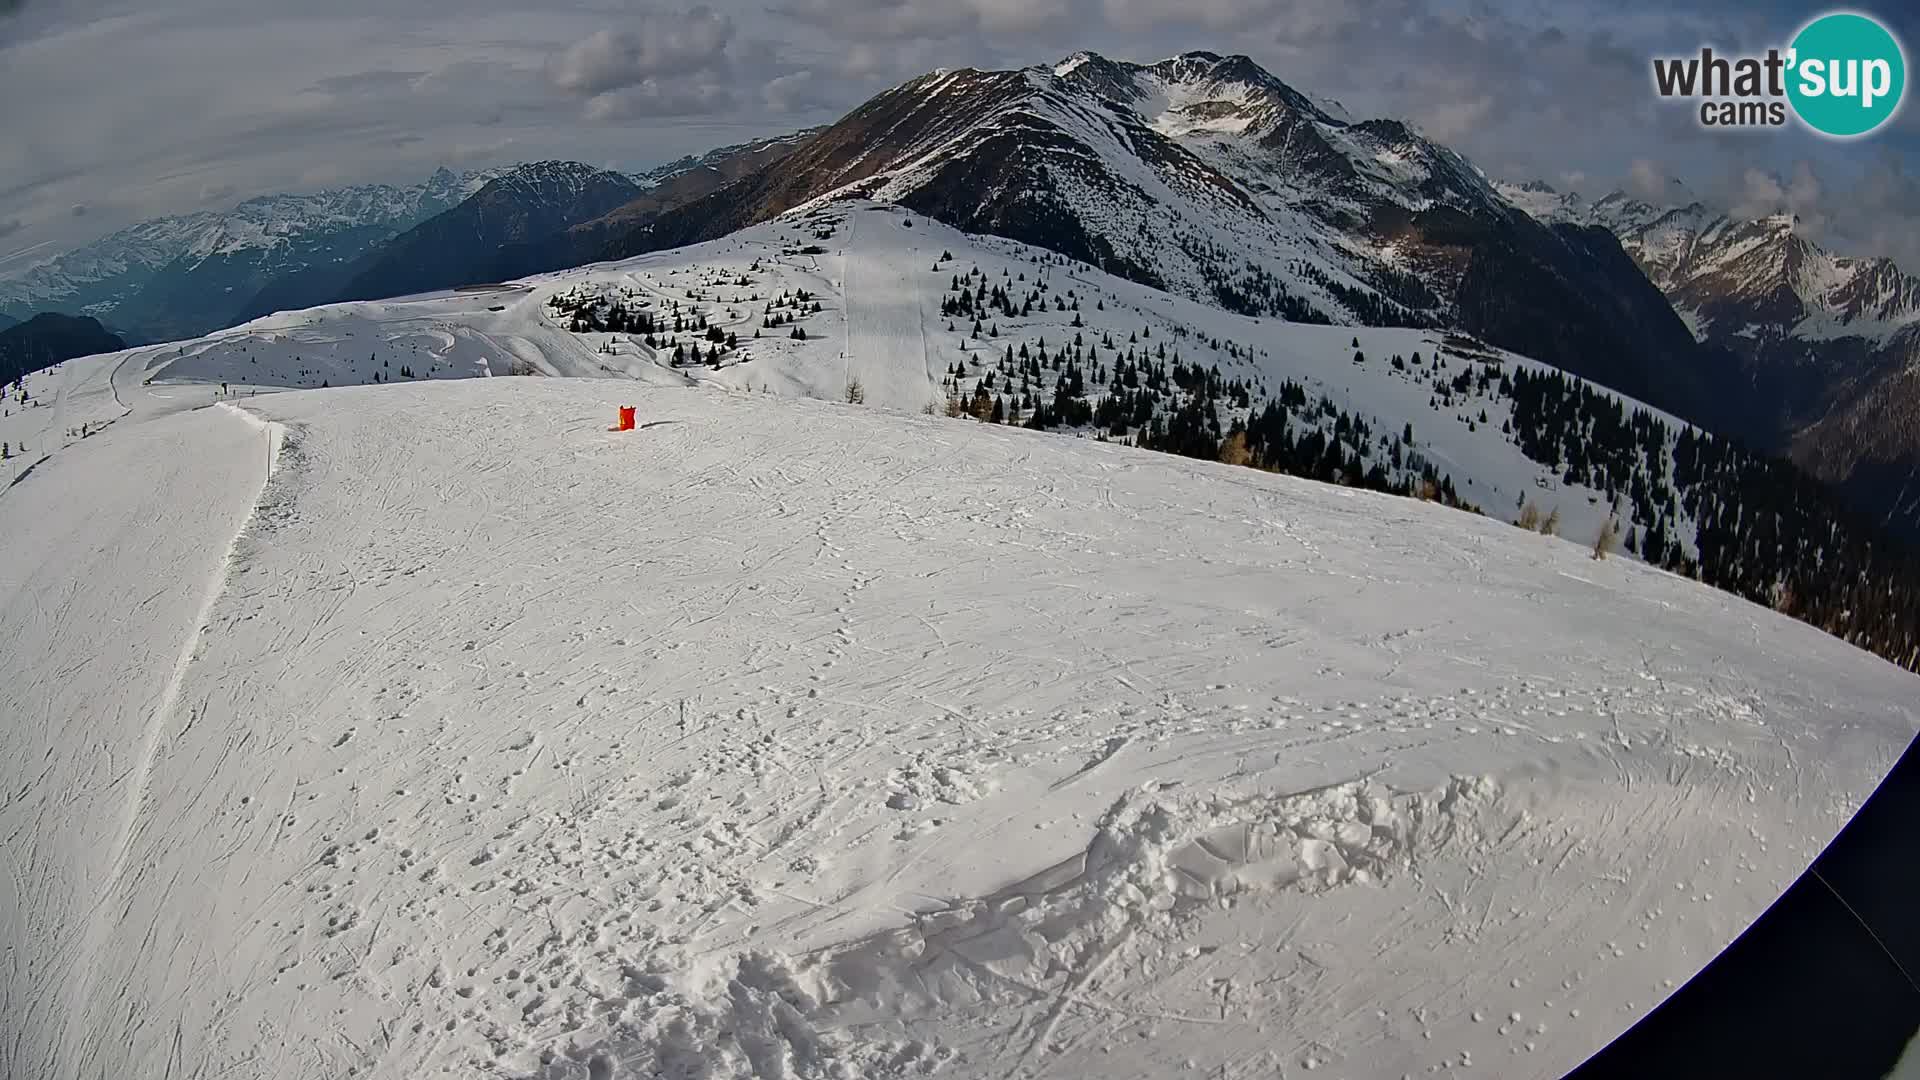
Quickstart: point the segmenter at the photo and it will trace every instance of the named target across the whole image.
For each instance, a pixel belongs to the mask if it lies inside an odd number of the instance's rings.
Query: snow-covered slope
[[[1212,439],[1271,405],[1285,409],[1292,439],[1320,432],[1396,483],[1445,482],[1466,502],[1511,519],[1525,500],[1560,514],[1563,534],[1587,543],[1615,511],[1631,530],[1658,529],[1684,548],[1692,546],[1692,522],[1670,485],[1670,447],[1685,425],[1628,400],[1621,416],[1642,411],[1665,427],[1652,448],[1609,474],[1569,471],[1571,458],[1523,448],[1513,427],[1518,403],[1502,386],[1521,374],[1558,376],[1544,365],[1437,331],[1315,326],[1235,315],[1132,283],[1021,244],[963,233],[888,206],[856,203],[798,212],[720,241],[493,287],[287,312],[200,339],[134,351],[124,359],[122,381],[279,388],[529,372],[631,378],[658,385],[706,385],[839,400],[857,380],[868,404],[917,413],[990,391],[1024,423],[1040,403],[1052,408],[1066,364],[1021,374],[1041,353],[1085,372],[1085,402],[1098,409],[1126,361],[1211,369],[1245,387],[1243,400],[1222,399]],[[977,316],[942,314],[962,274],[968,291],[1002,289],[1015,297],[1011,316],[980,309]],[[659,333],[573,331],[607,324],[615,302],[631,316],[659,319]],[[1149,435],[1143,420],[1113,428],[1091,419],[1067,429],[1139,442]],[[1151,416],[1163,431],[1191,395],[1169,386]],[[1625,497],[1636,473],[1652,494],[1641,504]],[[736,345],[711,341],[701,319]],[[588,307],[599,322],[575,320]],[[1586,437],[1569,429],[1568,446]]]
[[[1741,930],[1828,839],[1920,724],[1913,677],[1802,625],[1676,577],[1442,507],[1050,434],[735,389],[872,371],[876,395],[910,387],[878,358],[921,332],[911,263],[854,267],[865,302],[802,317],[832,343],[814,354],[795,343],[691,380],[625,348],[605,362],[684,389],[605,380],[471,379],[246,397],[210,408],[208,379],[302,349],[313,371],[348,372],[363,349],[440,354],[439,365],[591,365],[598,354],[533,318],[541,290],[618,282],[663,300],[708,263],[759,258],[748,237],[713,249],[583,273],[522,296],[469,294],[260,326],[167,356],[151,350],[74,361],[35,377],[37,408],[89,429],[0,495],[0,882],[0,1074],[213,1077],[1079,1076],[1558,1075],[1635,1019]],[[908,231],[881,211],[846,227],[852,250],[881,250]],[[456,305],[506,300],[500,322],[455,328]],[[839,280],[840,259],[793,257],[782,272]],[[639,406],[639,430],[606,431],[618,404]]]

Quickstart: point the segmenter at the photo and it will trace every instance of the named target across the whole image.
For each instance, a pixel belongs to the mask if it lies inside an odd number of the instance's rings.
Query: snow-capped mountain
[[[1920,362],[1920,279],[1885,258],[1861,258],[1832,253],[1806,236],[1790,213],[1741,220],[1696,200],[1680,206],[1657,206],[1616,191],[1590,203],[1536,184],[1500,186],[1509,200],[1548,221],[1599,225],[1613,232],[1703,342],[1738,361],[1724,389],[1730,404],[1722,427],[1767,447],[1789,451],[1806,468],[1847,491],[1861,508],[1905,533],[1920,537],[1920,401],[1913,371]]]
[[[1547,221],[1601,225],[1615,234],[1703,340],[1749,341],[1752,352],[1789,338],[1807,342],[1852,336],[1880,344],[1920,322],[1920,280],[1886,258],[1856,258],[1830,252],[1803,235],[1795,215],[1779,214],[1740,220],[1697,201],[1681,206],[1656,206],[1617,191],[1591,203],[1534,182],[1523,185],[1497,185],[1510,202]]]
[[[485,283],[587,262],[609,238],[781,158],[811,132],[799,132],[715,149],[701,156],[682,158],[635,176],[570,161],[535,162],[493,172],[479,189],[457,205],[368,250],[350,264],[286,276],[263,291],[248,315],[256,316],[344,299],[373,299],[432,289]]]
[[[1495,189],[1512,206],[1547,224],[1567,223],[1588,224],[1592,223],[1586,212],[1587,204],[1575,193],[1561,191],[1541,179],[1519,182],[1495,181]]]
[[[772,166],[637,229],[603,253],[613,258],[708,239],[814,201],[859,195],[907,207],[961,228],[1030,242],[1129,278],[1240,313],[1344,324],[1454,326],[1687,415],[1711,396],[1688,376],[1697,345],[1660,295],[1604,232],[1568,225],[1549,228],[1508,204],[1470,162],[1393,120],[1351,121],[1344,111],[1287,85],[1245,57],[1198,52],[1143,66],[1083,52],[1054,65],[1011,71],[937,71],[880,94]]]
[[[443,167],[421,184],[403,187],[376,184],[251,198],[226,211],[204,211],[139,223],[71,251],[0,275],[0,317],[17,322],[45,309],[90,314],[142,341],[189,337],[281,310],[310,306],[337,299],[355,278],[378,267],[380,249],[407,231],[459,206],[497,180],[503,181],[487,225],[493,246],[523,242],[535,231],[556,234],[545,246],[566,252],[514,270],[520,272],[585,260],[612,235],[739,176],[749,164],[771,163],[810,131],[723,147],[631,175],[572,162],[545,162],[456,173]],[[565,229],[611,211],[603,232],[565,240]],[[519,223],[500,221],[499,207],[510,202],[529,208]],[[628,199],[609,206],[608,191],[624,193]],[[635,204],[624,216],[618,216],[627,200]]]
[[[406,187],[359,185],[303,194],[276,194],[246,200],[229,211],[205,211],[141,223],[0,279],[0,309],[20,318],[48,309],[89,314],[146,339],[190,336],[229,324],[247,310],[258,290],[277,277],[355,258],[367,248],[457,204],[487,181],[491,173],[457,174],[442,168],[422,183]]]

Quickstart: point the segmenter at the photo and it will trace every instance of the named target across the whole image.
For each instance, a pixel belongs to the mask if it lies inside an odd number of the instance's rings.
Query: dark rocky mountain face
[[[1148,66],[1082,53],[1051,67],[1014,71],[942,70],[884,92],[799,146],[785,159],[637,227],[599,252],[610,259],[711,239],[816,200],[860,196],[895,203],[960,228],[1033,243],[1139,281],[1251,315],[1367,325],[1456,326],[1702,422],[1712,416],[1712,360],[1609,232],[1544,224],[1517,210],[1469,162],[1393,120],[1351,122],[1338,107],[1293,89],[1246,58],[1196,52]]]
[[[572,224],[600,216],[638,196],[642,188],[631,177],[573,162],[544,162],[519,166],[492,180],[460,205],[413,228],[357,261],[335,300],[376,299],[506,279],[554,267],[556,242]]]
[[[565,263],[575,264],[589,262],[616,239],[672,209],[693,202],[741,178],[780,161],[818,131],[812,130],[720,148],[698,157],[684,158],[645,175],[654,184],[638,197],[597,218],[570,226],[563,245],[569,253]]]
[[[42,313],[26,321],[0,329],[0,384],[10,383],[26,375],[74,358],[117,351],[128,347],[121,339],[106,331],[97,320],[90,317],[74,317],[56,313]]]
[[[1887,528],[1920,543],[1920,330],[1908,329],[1865,358],[1863,378],[1842,380],[1830,393],[1836,404],[1817,420],[1795,432],[1790,448],[1792,458],[1806,470],[1840,490],[1852,503]]]

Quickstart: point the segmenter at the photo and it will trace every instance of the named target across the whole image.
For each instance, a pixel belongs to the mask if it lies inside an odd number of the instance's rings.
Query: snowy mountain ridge
[[[1853,336],[1881,345],[1920,322],[1920,279],[1883,257],[1860,258],[1834,254],[1802,235],[1796,216],[1785,212],[1741,220],[1698,201],[1678,206],[1657,206],[1616,191],[1590,203],[1533,181],[1530,185],[1499,184],[1499,190],[1516,205],[1547,221],[1599,225],[1612,231],[1683,314],[1702,340],[1719,337],[1818,340]]]
[[[924,202],[969,160],[987,164],[1028,138],[1054,156],[1049,179],[1087,234],[1074,254],[1198,299],[1261,310],[1293,304],[1297,314],[1344,323],[1373,321],[1357,302],[1380,304],[1414,324],[1441,317],[1445,302],[1431,295],[1403,304],[1377,286],[1402,267],[1390,247],[1356,236],[1384,203],[1409,212],[1445,207],[1502,212],[1501,200],[1469,164],[1392,121],[1348,124],[1244,57],[1195,52],[1144,66],[1082,52],[1061,63],[1008,72],[945,70],[905,84],[855,112],[903,113],[884,145],[856,148],[838,187],[825,180],[816,202],[857,194],[909,206]],[[1223,252],[1230,238],[1251,245],[1262,266],[1251,274]],[[1018,197],[1018,182],[1010,175],[985,191],[985,203]],[[1143,229],[1168,229],[1178,241],[1141,247]],[[1239,295],[1255,282],[1264,295]]]
[[[823,130],[818,127],[798,130],[789,134],[726,145],[697,155],[688,155],[633,176],[634,181],[645,188],[655,188],[693,171],[718,165],[745,154],[763,154],[773,148],[788,148],[795,146]]]
[[[182,255],[197,258],[255,248],[282,246],[297,241],[302,234],[414,218],[430,207],[450,204],[472,193],[500,170],[488,170],[457,174],[442,167],[421,185],[399,188],[383,185],[350,186],[308,194],[277,193],[248,199],[218,218],[212,227],[196,232]]]
[[[448,206],[472,193],[501,170],[482,170],[457,174],[443,167],[421,184],[403,187],[381,184],[354,185],[305,193],[272,194],[246,199],[227,211],[201,211],[138,223],[39,264],[8,269],[0,275],[0,305],[57,306],[106,281],[158,269],[184,256],[198,258],[255,248],[281,246],[308,233],[413,219],[432,206]],[[112,293],[79,305],[90,312],[118,298]]]
[[[578,198],[596,184],[614,180],[622,181],[637,190],[645,185],[639,177],[575,161],[563,160],[547,160],[523,163],[497,170],[482,184],[475,187],[469,194],[475,194],[490,185],[507,198],[536,197],[543,201],[564,202]]]
[[[455,205],[496,175],[494,170],[457,174],[442,168],[421,184],[404,187],[373,184],[251,198],[226,211],[205,211],[140,223],[0,279],[0,308],[22,318],[42,309],[89,314],[142,340],[191,336],[228,324],[245,312],[257,294],[280,278],[338,264],[356,257],[369,246]]]

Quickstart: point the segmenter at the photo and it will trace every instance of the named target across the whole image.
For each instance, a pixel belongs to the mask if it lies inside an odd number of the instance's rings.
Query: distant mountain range
[[[225,212],[204,211],[137,224],[0,281],[0,311],[20,320],[48,309],[90,315],[143,341],[192,336],[230,325],[258,307],[254,297],[282,276],[348,260],[417,223],[457,205],[489,178],[488,174],[457,175],[443,168],[421,184],[408,187],[361,185],[305,194],[279,194],[250,199]]]
[[[781,161],[822,129],[809,129],[787,135],[723,147],[700,156],[683,158],[648,175],[653,184],[643,194],[607,213],[571,226],[561,246],[567,253],[561,265],[577,265],[593,261],[616,240],[670,210],[697,200],[728,184]]]
[[[1739,220],[1699,203],[1658,207],[1617,192],[1590,203],[1537,182],[1502,189],[1511,200],[1546,221],[1598,225],[1612,231],[1702,342],[1733,358],[1714,426],[1774,452],[1787,453],[1812,473],[1847,492],[1855,503],[1907,535],[1920,536],[1920,330],[1920,279],[1885,258],[1855,258],[1832,254],[1806,237],[1791,214]]]
[[[14,323],[48,310],[91,315],[139,342],[192,337],[278,311],[336,301],[479,283],[585,261],[611,237],[779,157],[809,132],[724,147],[633,176],[572,162],[544,162],[459,174],[443,168],[414,186],[363,185],[250,199],[227,211],[205,211],[144,222],[0,279],[0,318]]]
[[[500,280],[545,267],[550,241],[576,222],[598,216],[637,197],[645,188],[630,177],[578,163],[551,161],[518,166],[493,179],[464,202],[375,247],[350,267],[351,276],[331,300],[375,299],[467,284]]]
[[[573,162],[550,161],[519,166],[495,176],[464,202],[375,247],[348,267],[340,283],[326,296],[314,288],[303,303],[282,302],[255,314],[333,300],[373,299],[503,280],[589,262],[610,237],[711,191],[738,176],[780,159],[804,138],[805,133],[721,148],[700,157],[686,157],[635,178]]]

